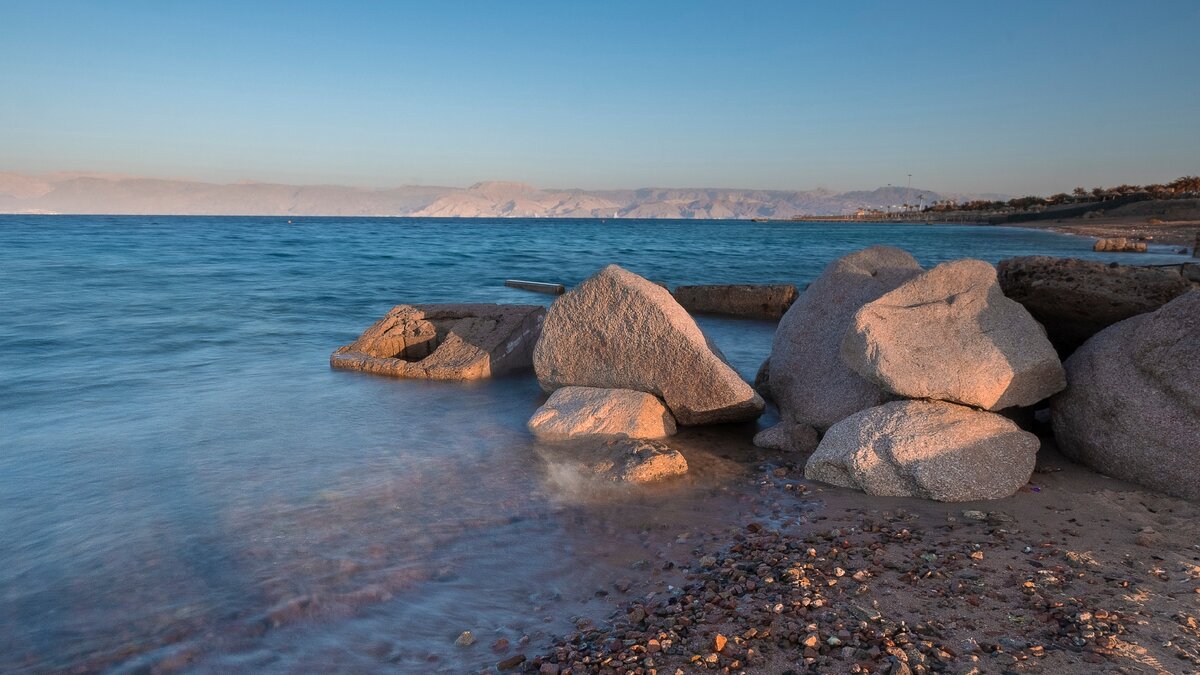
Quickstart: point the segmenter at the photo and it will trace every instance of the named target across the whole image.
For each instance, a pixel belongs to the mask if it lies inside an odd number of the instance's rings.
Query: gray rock
[[[528,427],[533,434],[541,439],[554,441],[593,436],[640,438],[659,438],[673,435],[676,430],[675,421],[660,400],[650,394],[626,389],[605,389],[571,386],[556,390],[545,404],[538,409],[528,422]]]
[[[540,338],[534,350],[534,367],[542,387],[548,391],[570,385],[643,391],[662,398],[679,424],[692,425],[755,419],[763,412],[764,400],[713,351],[694,320],[665,289],[612,264],[556,300],[548,312]]]
[[[1190,286],[1185,277],[1172,270],[1040,256],[1006,259],[998,264],[999,282],[1006,296],[1022,304],[1046,329],[1049,339],[1063,357],[1068,356],[1094,334],[1113,324],[1136,315],[1151,312],[1189,290]]]
[[[676,288],[673,295],[680,305],[690,312],[716,314],[757,318],[770,318],[777,319],[783,315],[799,295],[795,286],[788,284],[760,285],[737,284],[735,285],[683,285]]]
[[[876,496],[906,496],[950,502],[996,499],[1010,496],[1027,483],[1033,471],[1039,443],[1037,437],[1022,430],[1003,416],[949,403],[930,401],[895,401],[851,415],[830,428],[805,466],[805,478],[860,490]]]
[[[396,305],[387,315],[367,329],[355,342],[337,349],[330,357],[330,366],[399,377],[444,380],[473,380],[531,367],[533,346],[539,336],[546,309],[535,305],[461,304],[424,304],[420,305]]]
[[[781,321],[775,336],[764,379],[785,420],[824,429],[854,412],[884,403],[892,397],[875,384],[862,378],[840,359],[839,350],[844,335],[859,308],[921,273],[922,269],[913,257],[900,249],[878,246],[851,253],[831,263],[790,308]]]
[[[983,261],[966,259],[942,264],[860,308],[842,344],[841,355],[844,361],[859,374],[891,392],[904,397],[944,400],[991,410],[1035,404],[1064,388],[1065,378],[1061,362],[1039,323],[1018,303],[1005,297],[999,286],[995,268]]]
[[[760,365],[753,382],[753,387],[766,401],[775,401],[770,390],[770,359],[769,357]]]
[[[810,453],[816,449],[819,439],[817,430],[810,425],[800,424],[784,420],[771,427],[758,432],[753,439],[753,443],[756,447],[787,452]]]
[[[1200,291],[1190,291],[1150,314],[1143,314],[1118,323],[1096,334],[1066,361],[1068,389],[1051,399],[1052,421],[1055,437],[1064,454],[1102,473],[1191,500],[1200,500],[1200,373]]]

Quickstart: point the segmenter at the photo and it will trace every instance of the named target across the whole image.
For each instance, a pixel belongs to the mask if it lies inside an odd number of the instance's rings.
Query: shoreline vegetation
[[[1004,200],[939,200],[924,207],[924,195],[920,197],[921,206],[907,203],[887,209],[861,209],[851,215],[810,218],[838,222],[867,221],[949,223],[1001,225],[1050,230],[1099,238],[1126,237],[1141,241],[1193,246],[1193,254],[1200,239],[1200,176],[1185,176],[1165,184],[1137,185],[1125,184],[1113,187],[1075,188],[1072,193],[1059,193],[1048,197],[1028,196]],[[808,220],[807,215],[792,220]]]

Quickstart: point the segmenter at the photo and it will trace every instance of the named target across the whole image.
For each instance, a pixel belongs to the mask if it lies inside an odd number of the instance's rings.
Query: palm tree
[[[1168,184],[1173,193],[1189,193],[1200,192],[1200,176],[1184,176],[1175,180]]]

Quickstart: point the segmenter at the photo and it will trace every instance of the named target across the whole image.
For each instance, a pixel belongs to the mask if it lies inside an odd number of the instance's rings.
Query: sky
[[[940,2],[352,2],[221,2],[0,0],[0,170],[34,174],[81,170],[226,182],[243,180],[380,187],[407,184],[462,186],[485,180],[514,180],[552,188],[702,187],[867,189],[906,182],[941,191],[1043,194],[1084,186],[1157,182],[1200,171],[1200,3],[1195,0]]]

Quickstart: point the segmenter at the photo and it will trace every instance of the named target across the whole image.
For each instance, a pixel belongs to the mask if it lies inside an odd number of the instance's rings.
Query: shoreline
[[[891,673],[1052,671],[1084,674],[1103,669],[1171,671],[1200,667],[1200,630],[1196,612],[1200,583],[1200,506],[1095,473],[1062,457],[1045,436],[1032,481],[1011,498],[985,502],[943,503],[907,498],[880,498],[803,479],[803,457],[754,449],[731,435],[720,444],[748,461],[748,477],[735,488],[745,507],[727,515],[725,526],[685,531],[657,543],[624,579],[595,593],[610,600],[610,614],[599,618],[574,617],[576,630],[497,659],[497,669],[540,673],[817,672]]]
[[[806,222],[951,225],[962,225],[984,227],[1009,227],[1013,228],[1051,231],[1096,239],[1100,238],[1123,237],[1149,241],[1156,243],[1192,248],[1200,235],[1200,220],[1168,221],[1152,224],[1139,217],[1079,218],[1006,222],[993,222],[983,219],[940,218],[933,214],[921,214],[926,217],[876,219],[866,219],[847,216],[814,216],[809,219],[793,221],[772,220],[763,222]]]
[[[1193,248],[1200,235],[1200,219],[1171,221],[1154,224],[1148,223],[1146,218],[1128,216],[1103,218],[1080,218],[1010,222],[993,222],[980,218],[939,217],[935,214],[920,214],[920,217],[894,217],[871,219],[843,215],[807,216],[802,219],[749,218],[741,219],[716,219],[734,222],[786,223],[829,223],[962,225],[986,227],[1008,227],[1051,231],[1093,238],[1124,237],[1147,240],[1156,243]],[[117,214],[0,212],[0,217],[26,217],[30,216],[54,218],[87,217],[169,218],[226,218],[231,219],[264,218],[276,220],[340,219],[351,220],[403,220],[454,221],[535,220],[549,222],[605,221],[612,220],[682,222],[711,220],[695,218],[664,218],[540,217],[534,218],[507,216],[439,217],[402,215],[191,214],[149,213]]]
[[[1155,243],[1192,248],[1200,238],[1200,221],[1170,221],[1159,224],[1151,224],[1132,218],[1097,218],[1048,221],[1033,221],[1017,223],[1004,223],[1005,226],[1056,231],[1061,233],[1094,238],[1126,237],[1150,241]]]

